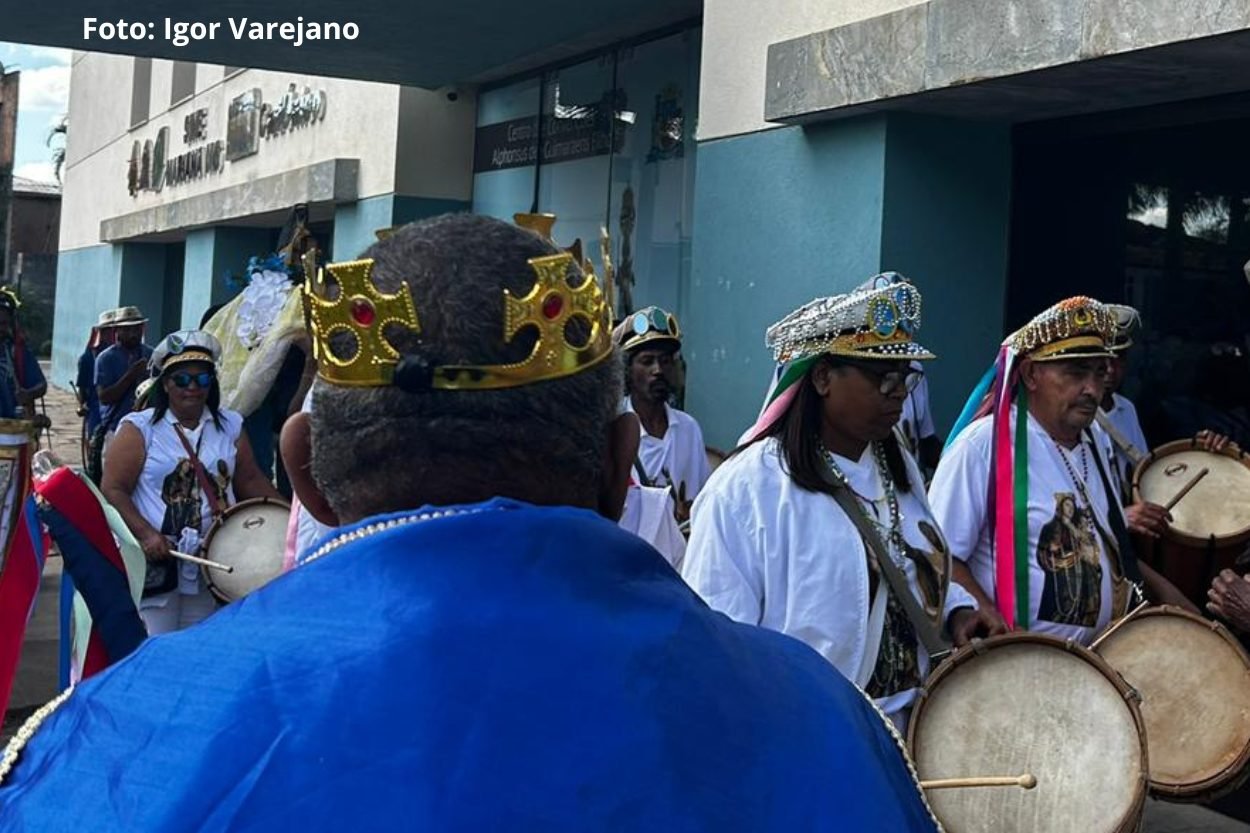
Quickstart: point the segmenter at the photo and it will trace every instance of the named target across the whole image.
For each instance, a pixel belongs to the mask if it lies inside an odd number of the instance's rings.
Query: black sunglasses
[[[192,374],[188,372],[178,372],[173,374],[171,378],[175,386],[181,389],[189,388],[193,381],[202,389],[207,389],[212,383],[214,379],[214,373],[207,371]]]

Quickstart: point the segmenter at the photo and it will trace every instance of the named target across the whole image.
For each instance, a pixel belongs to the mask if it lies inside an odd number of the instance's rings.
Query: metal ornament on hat
[[[772,349],[777,362],[786,362],[808,356],[827,354],[856,358],[893,360],[933,358],[933,354],[913,341],[921,321],[921,300],[919,290],[899,276],[883,275],[871,280],[868,286],[844,295],[821,298],[808,303],[768,329],[766,333],[766,345]]]
[[[388,325],[397,325],[419,336],[422,328],[409,286],[404,282],[396,293],[381,293],[372,281],[373,259],[318,266],[310,259],[305,260],[306,279],[303,294],[321,379],[339,386],[382,386],[395,384],[407,390],[482,390],[510,388],[571,375],[601,362],[611,355],[610,311],[593,271],[586,267],[583,279],[575,288],[568,279],[575,274],[573,254],[566,252],[527,260],[536,280],[527,294],[517,297],[505,288],[502,293],[504,306],[503,341],[510,344],[523,329],[534,328],[540,334],[525,361],[501,365],[446,365],[429,368],[416,357],[399,353],[382,334]],[[338,334],[351,334],[357,347],[350,355],[340,356],[328,347],[331,339]],[[589,326],[585,344],[570,343],[565,328],[575,317]],[[338,298],[328,297],[327,276],[339,286]]]
[[[1063,300],[1047,309],[1009,337],[1005,343],[1021,356],[1036,360],[1057,359],[1068,357],[1105,357],[1111,355],[1108,346],[1113,340],[1116,327],[1114,317],[1108,306],[1086,296],[1077,296]]]

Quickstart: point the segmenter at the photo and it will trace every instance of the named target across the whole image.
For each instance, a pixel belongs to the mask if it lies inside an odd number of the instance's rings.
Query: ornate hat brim
[[[620,348],[629,354],[643,347],[661,342],[672,344],[676,349],[680,349],[682,343],[680,339],[669,334],[652,331],[632,339],[626,339]]]

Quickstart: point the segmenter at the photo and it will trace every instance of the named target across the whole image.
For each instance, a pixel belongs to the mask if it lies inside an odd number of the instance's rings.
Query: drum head
[[[1135,477],[1135,492],[1148,502],[1165,505],[1204,467],[1210,471],[1171,511],[1172,516],[1171,531],[1202,542],[1213,534],[1217,539],[1250,535],[1250,467],[1237,455],[1217,454],[1193,448],[1188,440],[1168,444],[1158,449],[1140,465]]]
[[[910,743],[920,779],[1035,775],[1038,787],[1028,791],[1015,787],[943,789],[927,792],[928,801],[946,829],[963,833],[1117,833],[1136,829],[1146,791],[1146,754],[1139,715],[1125,687],[1102,661],[1086,650],[1038,635],[1016,634],[989,640],[956,653],[935,671],[913,713]]]
[[[233,601],[260,587],[281,573],[290,508],[285,503],[264,499],[242,501],[229,508],[211,530],[207,541],[206,558],[235,567],[232,573],[206,568],[203,572],[211,591],[223,601]]]
[[[1250,657],[1222,626],[1173,608],[1154,608],[1142,612],[1116,629],[1097,646],[1097,651],[1141,696],[1141,711],[1146,727],[1152,790],[1169,798],[1205,799],[1236,783],[1250,756]]]

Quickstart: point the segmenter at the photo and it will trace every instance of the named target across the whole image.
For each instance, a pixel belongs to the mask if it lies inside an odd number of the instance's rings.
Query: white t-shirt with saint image
[[[1102,442],[1085,440],[1073,450],[1062,449],[1030,414],[1027,424],[1029,465],[1028,489],[1029,583],[1029,630],[1087,644],[1113,619],[1113,593],[1112,566],[1103,536],[1091,525],[1086,493],[1098,523],[1109,537],[1113,535],[1108,515],[1110,505],[1094,459]],[[993,598],[995,594],[995,569],[986,495],[991,473],[992,418],[986,417],[970,425],[944,454],[929,490],[929,501],[954,556],[966,562],[980,585]],[[1107,459],[1101,456],[1103,470],[1109,472]],[[1078,480],[1085,484],[1085,495],[1078,486]],[[1011,430],[1014,443],[1014,413]]]

